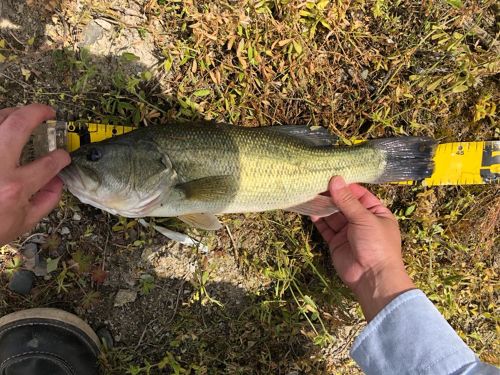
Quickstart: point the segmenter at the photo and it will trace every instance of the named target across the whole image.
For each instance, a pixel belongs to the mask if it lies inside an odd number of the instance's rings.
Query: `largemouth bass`
[[[72,162],[60,175],[70,192],[83,202],[124,217],[143,217],[148,216],[177,217],[189,224],[203,229],[214,230],[221,226],[215,214],[253,212],[282,209],[309,215],[326,216],[336,211],[330,198],[319,194],[326,191],[331,176],[340,175],[349,183],[378,183],[424,179],[432,174],[436,141],[421,137],[403,137],[372,140],[356,146],[344,147],[333,146],[334,138],[324,129],[314,131],[304,126],[279,126],[255,128],[245,128],[225,124],[183,123],[141,128],[129,133],[99,142],[85,145],[71,154]]]

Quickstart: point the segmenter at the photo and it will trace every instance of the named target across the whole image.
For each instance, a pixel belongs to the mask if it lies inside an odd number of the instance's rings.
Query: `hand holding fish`
[[[5,244],[30,229],[53,209],[59,201],[63,186],[62,182],[57,176],[60,170],[70,163],[70,156],[63,150],[57,150],[27,165],[19,166],[19,159],[23,148],[35,128],[42,122],[54,118],[55,112],[51,107],[38,104],[33,104],[19,108],[8,108],[0,110],[0,224],[0,244]]]
[[[365,188],[355,184],[347,186],[341,177],[334,177],[329,184],[329,190],[333,203],[342,211],[323,218],[312,216],[312,219],[322,236],[329,246],[332,262],[340,277],[343,281],[356,295],[368,322],[396,296],[415,287],[405,270],[401,254],[401,241],[398,223],[388,208],[377,198]]]

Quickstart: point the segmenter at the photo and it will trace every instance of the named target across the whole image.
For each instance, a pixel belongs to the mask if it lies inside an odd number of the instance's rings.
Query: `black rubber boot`
[[[0,375],[95,375],[99,373],[98,365],[99,339],[89,325],[77,316],[61,310],[49,308],[36,308],[13,313],[0,318]]]

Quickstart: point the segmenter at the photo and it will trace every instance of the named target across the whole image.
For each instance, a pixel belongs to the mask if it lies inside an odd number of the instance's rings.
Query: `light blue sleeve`
[[[421,290],[415,289],[399,295],[380,311],[356,339],[351,350],[351,355],[366,374],[399,374],[439,375],[478,374],[500,374],[500,370],[479,360],[468,346],[464,343],[431,302]]]

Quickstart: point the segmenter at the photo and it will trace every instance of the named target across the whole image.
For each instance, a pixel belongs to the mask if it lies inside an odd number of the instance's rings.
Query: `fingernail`
[[[338,176],[334,177],[332,182],[331,185],[331,190],[336,191],[340,190],[346,187],[347,186],[345,181],[344,180],[341,176]]]

